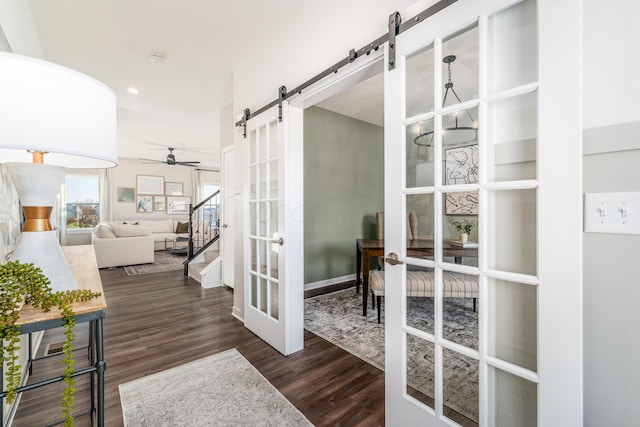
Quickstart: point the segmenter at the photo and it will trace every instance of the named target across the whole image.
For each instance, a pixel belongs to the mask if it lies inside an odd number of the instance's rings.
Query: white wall
[[[637,100],[640,96],[640,53],[633,43],[640,38],[640,28],[637,24],[637,18],[640,14],[640,3],[633,0],[610,2],[586,0],[584,10],[584,128],[585,154],[583,164],[583,191],[589,192],[640,191],[640,107]],[[640,289],[635,267],[637,263],[640,244],[640,236],[585,233],[583,241],[584,288],[583,292],[584,330],[584,426],[622,426],[637,425],[640,414],[640,390],[637,386],[640,376],[636,361],[640,359],[640,340],[637,330]],[[626,151],[611,152],[622,148]]]
[[[42,58],[43,54],[38,35],[33,20],[28,2],[21,0],[1,0],[0,5],[0,25],[12,52],[19,54]],[[0,194],[2,198],[0,210],[0,223],[2,242],[2,248],[0,252],[3,256],[0,259],[4,260],[4,255],[16,244],[19,226],[17,195],[3,166],[0,172]],[[23,334],[20,338],[18,357],[18,363],[26,375],[26,364],[28,357],[28,336]],[[2,423],[6,426],[8,419],[13,416],[10,409],[16,408],[19,402],[19,397],[11,406],[2,401],[3,409]],[[44,332],[37,332],[32,335],[34,352],[38,350]],[[3,386],[7,386],[3,375]]]
[[[630,275],[630,268],[636,261],[640,240],[638,236],[591,235],[584,237],[584,284],[585,424],[590,425],[632,425],[640,418],[639,407],[630,403],[640,400],[640,389],[631,386],[640,380],[634,361],[639,359],[637,334],[630,331],[628,326],[637,323],[627,314],[637,312],[638,288]],[[344,56],[349,48],[357,48],[386,31],[385,17],[395,9],[402,11],[410,2],[395,1],[381,6],[362,1],[339,4],[333,2],[323,2],[316,19],[290,23],[282,26],[275,49],[256,54],[245,64],[237,68],[234,77],[234,109],[236,117],[246,107],[254,110],[277,97],[277,88],[284,83],[289,88],[303,82]],[[640,71],[640,57],[632,42],[640,39],[640,26],[635,22],[640,14],[640,3],[633,0],[620,0],[613,3],[584,0],[584,93],[584,128],[589,129],[640,121],[640,110],[637,101],[640,97],[640,85],[636,82]],[[636,165],[640,163],[640,150],[629,150],[615,155],[608,153],[588,155],[584,161],[584,191],[638,191],[639,179]],[[241,134],[236,130],[236,145],[242,147]],[[237,277],[242,277],[242,264],[238,263]],[[281,34],[304,35],[299,37],[288,37]],[[611,143],[609,139],[599,142],[603,144]]]
[[[233,105],[236,115],[241,114],[246,107],[254,111],[278,97],[278,88],[283,84],[290,90],[337,62],[347,57],[350,48],[359,49],[388,31],[387,20],[391,13],[398,10],[402,12],[412,4],[415,0],[390,0],[383,2],[374,2],[363,0],[342,1],[338,0],[327,0],[322,2],[309,2],[310,14],[303,17],[284,18],[283,23],[274,29],[272,49],[257,52],[244,64],[238,66],[234,72],[233,85]]]
[[[122,220],[139,218],[150,219],[160,219],[167,218],[183,220],[188,218],[184,215],[169,215],[165,212],[139,213],[136,212],[136,203],[128,202],[118,202],[116,196],[118,187],[136,188],[136,175],[162,176],[166,182],[178,182],[183,184],[183,196],[192,197],[192,174],[193,168],[180,166],[170,167],[163,164],[142,164],[141,161],[133,159],[119,159],[119,165],[111,170],[111,189],[112,219],[117,220]]]
[[[233,108],[233,103],[231,103],[226,106],[220,111],[220,148],[221,150],[229,146],[234,144],[235,124],[234,126],[235,120]],[[222,155],[220,155],[220,159],[222,159]]]
[[[624,235],[584,233],[584,356],[585,426],[618,425],[635,425],[640,417],[640,407],[632,402],[640,400],[640,392],[636,384],[640,381],[640,370],[636,366],[640,356],[640,338],[637,331],[640,288],[635,266],[639,257],[640,235]],[[640,161],[640,149],[629,151],[588,155],[584,157],[584,192],[640,191],[640,170],[637,166]],[[610,128],[611,135],[615,136],[615,126]]]
[[[584,128],[592,128],[636,121],[640,121],[640,109],[637,101],[640,97],[640,85],[638,81],[638,71],[640,67],[640,54],[634,43],[640,39],[640,30],[637,19],[640,14],[640,2],[633,0],[616,0],[612,2],[604,2],[597,0],[584,0],[584,83]]]
[[[415,0],[391,0],[383,2],[372,2],[365,0],[355,0],[347,2],[336,0],[329,0],[321,2],[312,2],[307,5],[312,9],[306,17],[284,17],[271,35],[273,49],[256,52],[246,62],[235,69],[233,80],[233,98],[234,120],[241,116],[245,108],[255,111],[278,97],[278,88],[284,85],[290,90],[306,81],[325,69],[348,56],[349,49],[359,49],[388,31],[387,21],[390,14],[399,10],[404,17],[411,17],[435,1],[421,1],[412,6]],[[244,239],[242,233],[238,232],[236,238],[236,285],[234,289],[234,307],[243,308],[243,285],[244,279],[242,257],[244,253],[243,247]],[[235,157],[239,168],[241,167],[245,144],[240,127],[235,129],[236,153]],[[242,219],[243,211],[237,206],[235,213],[237,218]]]
[[[43,58],[43,53],[39,38],[31,12],[30,6],[28,1],[20,0],[2,0],[0,3],[0,24],[11,47],[11,51],[15,53],[39,58]]]

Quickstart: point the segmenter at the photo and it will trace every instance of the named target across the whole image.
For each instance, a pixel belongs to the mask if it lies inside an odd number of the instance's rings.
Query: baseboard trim
[[[330,280],[319,282],[314,283],[312,288],[305,289],[304,294],[304,298],[309,298],[324,294],[341,290],[355,287],[356,285],[355,275],[350,275],[348,276],[344,276],[340,278],[335,278]]]
[[[244,323],[244,321],[243,314],[241,310],[234,306],[232,309],[232,311],[231,315],[243,323]]]
[[[307,291],[323,288],[333,285],[354,281],[356,280],[356,275],[354,274],[333,278],[311,283],[304,284],[304,290]]]

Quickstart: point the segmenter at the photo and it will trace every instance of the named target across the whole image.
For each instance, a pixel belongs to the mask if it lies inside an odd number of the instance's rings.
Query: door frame
[[[582,143],[581,105],[574,105],[569,118],[561,107],[541,101],[538,108],[545,113],[538,119],[545,121],[547,132],[541,132],[538,136],[540,140],[571,141],[566,144],[541,143],[538,149],[538,206],[567,201],[569,208],[553,214],[538,209],[539,219],[538,238],[545,243],[538,248],[539,280],[546,285],[539,288],[539,329],[562,331],[565,339],[559,343],[557,336],[548,337],[543,335],[539,336],[539,374],[542,391],[539,391],[538,414],[538,425],[551,425],[555,423],[577,426],[582,424],[582,329],[581,287],[582,279],[581,178]],[[571,73],[580,69],[581,48],[567,52],[566,45],[549,39],[568,33],[573,46],[581,46],[581,0],[574,0],[555,3],[551,0],[538,0],[538,26],[546,30],[539,37],[540,44],[546,47],[539,52],[539,81],[545,83],[545,89],[567,94],[573,99],[581,99],[581,77]],[[339,74],[326,78],[290,101],[290,142],[299,149],[303,144],[303,110],[371,76],[377,62],[385,60],[378,54],[340,70]],[[557,165],[560,158],[576,160],[569,173],[558,171],[550,173],[546,168],[542,174],[542,165]],[[549,250],[561,234],[570,247],[566,257],[561,260],[553,250]],[[546,379],[560,376],[572,378],[562,390],[549,390],[545,385]],[[565,306],[568,311],[560,310],[546,311],[541,307]],[[562,78],[557,77],[559,63],[570,65],[562,69]],[[572,283],[560,292],[556,288],[566,283]],[[451,7],[464,7],[463,1]],[[299,262],[303,265],[303,255],[300,251]],[[384,52],[388,52],[388,43],[384,44]],[[548,132],[552,129],[557,130],[552,136]],[[557,402],[563,402],[561,409]]]
[[[235,150],[235,146],[231,145],[223,148],[221,153],[222,159],[221,189],[222,211],[221,237],[222,241],[220,252],[223,258],[222,265],[222,283],[229,287],[234,288],[235,284],[234,257],[235,259],[234,249],[235,239],[234,235],[235,227],[234,215],[231,213],[235,211],[235,194],[234,187],[236,183]],[[229,258],[231,258],[231,262],[229,266]],[[231,223],[231,229],[228,228]]]

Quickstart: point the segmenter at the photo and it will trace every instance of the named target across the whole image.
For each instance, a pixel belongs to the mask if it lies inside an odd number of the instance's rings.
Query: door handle
[[[276,243],[280,245],[281,247],[284,243],[284,241],[282,237],[281,237],[277,239],[272,239],[268,241],[271,243]]]
[[[404,264],[404,262],[398,259],[398,255],[395,253],[392,252],[387,255],[389,256],[385,258],[385,262],[390,263],[388,264],[395,265]]]
[[[228,228],[228,225],[227,224],[223,224],[222,227],[224,228]]]

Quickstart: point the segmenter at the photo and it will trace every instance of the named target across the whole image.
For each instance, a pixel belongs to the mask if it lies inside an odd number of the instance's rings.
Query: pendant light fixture
[[[467,109],[463,113],[456,112],[454,113],[453,123],[442,126],[443,136],[443,144],[468,144],[477,141],[478,125]],[[442,107],[446,107],[446,103],[450,90],[458,103],[462,102],[455,90],[452,78],[451,65],[456,59],[456,55],[449,55],[443,58],[443,63],[447,64],[448,70],[448,82],[444,85],[445,91],[442,103]],[[434,130],[433,129],[419,133],[414,139],[414,144],[429,147],[433,145]],[[459,119],[459,114],[463,115]]]

